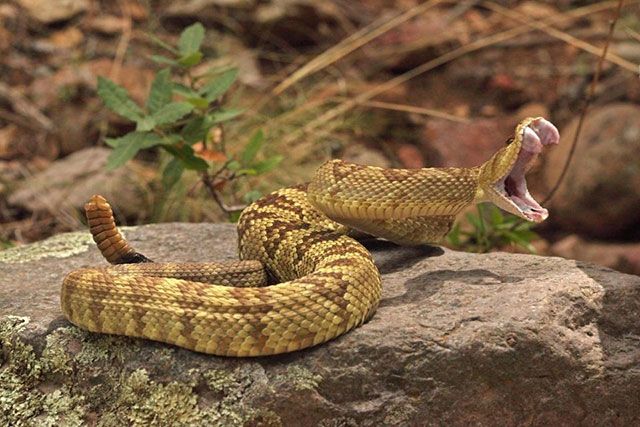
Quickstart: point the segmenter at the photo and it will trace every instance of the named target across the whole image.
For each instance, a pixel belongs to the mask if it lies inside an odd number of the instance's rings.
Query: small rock
[[[398,146],[396,150],[396,154],[403,167],[410,168],[421,168],[425,166],[424,158],[422,152],[414,145],[406,143],[403,143]]]
[[[18,4],[24,8],[30,16],[39,21],[46,24],[67,20],[82,12],[86,11],[89,6],[89,0],[18,0]]]
[[[532,102],[524,105],[519,108],[515,114],[515,116],[520,118],[531,117],[542,117],[549,118],[550,116],[549,108],[545,104]]]
[[[616,243],[586,240],[576,235],[570,235],[555,243],[551,248],[551,253],[555,255],[578,260],[591,262],[623,272],[633,274],[640,275],[640,242],[628,243]]]
[[[102,58],[79,64],[69,64],[50,76],[35,79],[29,88],[30,99],[40,108],[53,108],[66,93],[72,93],[77,90],[83,88],[95,89],[97,84],[97,77],[102,76],[112,78],[111,73],[113,65],[112,59]],[[140,104],[145,100],[153,77],[153,70],[126,64],[121,67],[119,76],[115,81],[127,89],[131,97]]]
[[[347,145],[342,154],[341,158],[346,161],[359,164],[387,168],[392,165],[384,154],[378,150],[369,147],[363,143],[354,142]]]
[[[105,165],[111,150],[99,147],[95,147],[82,150],[52,163],[47,169],[28,178],[9,196],[9,203],[15,206],[23,207],[33,212],[48,212],[70,214],[80,211],[88,199],[94,194],[100,194],[115,202],[117,212],[126,217],[139,217],[148,207],[145,201],[146,180],[140,168],[133,163],[112,171],[106,171]]]
[[[470,30],[468,21],[463,19],[450,19],[450,14],[448,10],[443,8],[431,8],[425,13],[421,14],[383,34],[371,43],[375,51],[375,61],[390,69],[397,70],[406,70],[420,65],[436,57],[443,46],[456,46],[468,41]],[[389,20],[397,12],[393,11],[390,15]]]
[[[632,104],[612,104],[594,110],[587,116],[574,156],[563,181],[550,205],[551,219],[565,229],[582,235],[600,238],[624,238],[640,225],[640,107]],[[549,152],[545,159],[544,170],[544,179],[549,189],[556,183],[565,164],[577,126],[576,118],[561,133],[563,142]]]
[[[424,147],[431,160],[428,166],[449,167],[471,167],[479,165],[492,156],[505,142],[513,133],[514,120],[502,117],[471,120],[467,123],[460,123],[442,119],[430,119],[424,129]]]

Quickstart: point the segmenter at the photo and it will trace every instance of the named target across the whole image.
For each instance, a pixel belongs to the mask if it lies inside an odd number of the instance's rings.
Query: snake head
[[[502,209],[529,221],[542,222],[548,217],[548,211],[539,204],[531,195],[528,190],[525,175],[530,170],[539,154],[545,146],[559,144],[559,133],[556,127],[549,121],[541,117],[528,118],[520,122],[516,128],[514,136],[507,141],[507,145],[500,150],[489,160],[481,166],[479,192],[476,198],[480,201],[490,201]]]

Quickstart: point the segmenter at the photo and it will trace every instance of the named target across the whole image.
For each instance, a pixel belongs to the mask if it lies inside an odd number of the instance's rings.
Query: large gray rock
[[[30,246],[0,252],[0,425],[278,425],[293,426],[470,425],[631,425],[640,423],[640,278],[565,259],[499,253],[476,255],[431,248],[399,248],[377,242],[371,249],[384,276],[384,294],[379,310],[370,322],[330,343],[292,354],[250,359],[230,359],[199,354],[160,343],[87,333],[69,324],[60,313],[58,292],[63,276],[73,268],[103,263],[86,233],[72,233]],[[137,249],[157,260],[223,260],[235,258],[235,231],[232,225],[163,224],[125,230]]]

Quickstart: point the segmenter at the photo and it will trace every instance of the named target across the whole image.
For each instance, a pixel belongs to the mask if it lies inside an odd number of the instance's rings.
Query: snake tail
[[[85,205],[85,212],[91,234],[94,240],[105,259],[112,264],[121,264],[151,262],[147,257],[134,250],[117,228],[112,209],[106,199],[99,195],[94,195]]]

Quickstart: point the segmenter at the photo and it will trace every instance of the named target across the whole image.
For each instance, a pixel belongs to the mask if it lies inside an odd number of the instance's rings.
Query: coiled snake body
[[[354,230],[408,245],[436,242],[448,232],[456,215],[470,203],[487,200],[510,212],[532,221],[543,221],[548,214],[528,193],[524,176],[543,145],[556,144],[559,137],[554,125],[542,118],[527,118],[520,123],[506,145],[484,164],[474,168],[385,169],[351,164],[336,160],[328,162],[319,169],[309,184],[279,190],[259,200],[244,210],[238,224],[240,261],[227,263],[155,263],[133,250],[118,232],[108,202],[99,196],[94,196],[86,207],[91,232],[102,253],[114,266],[82,269],[71,272],[64,280],[61,292],[61,310],[71,322],[90,331],[139,337],[170,343],[199,352],[228,356],[259,356],[294,351],[328,341],[363,323],[373,315],[381,296],[381,279],[369,253],[351,234]]]

